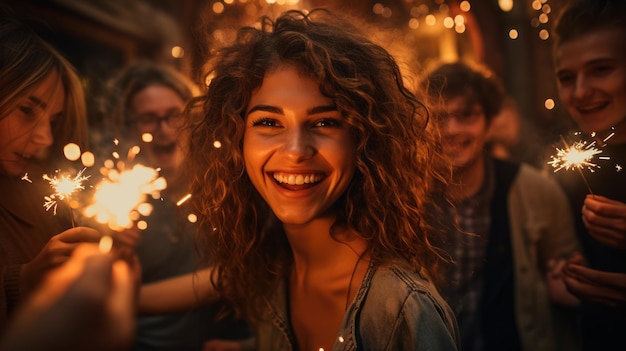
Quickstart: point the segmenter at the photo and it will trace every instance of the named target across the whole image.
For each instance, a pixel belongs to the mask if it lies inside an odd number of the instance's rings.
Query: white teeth
[[[597,104],[581,106],[578,107],[578,109],[584,112],[590,111],[601,107],[605,104],[603,103],[597,103]]]
[[[322,175],[316,174],[294,174],[278,173],[274,173],[273,176],[276,181],[280,183],[283,183],[291,185],[297,185],[310,184],[318,182],[322,180]]]

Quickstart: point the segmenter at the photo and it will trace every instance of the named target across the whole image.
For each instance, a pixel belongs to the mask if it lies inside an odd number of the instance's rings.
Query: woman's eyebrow
[[[284,113],[283,109],[278,107],[267,105],[256,105],[250,109],[247,113],[248,114],[249,114],[256,111],[261,111],[279,114],[284,114]]]
[[[45,102],[34,96],[29,96],[29,98],[28,99],[43,109],[44,109],[48,106],[47,105]]]
[[[307,110],[307,114],[311,115],[313,114],[317,114],[326,112],[337,111],[337,107],[334,105],[326,105],[324,106],[317,106]]]

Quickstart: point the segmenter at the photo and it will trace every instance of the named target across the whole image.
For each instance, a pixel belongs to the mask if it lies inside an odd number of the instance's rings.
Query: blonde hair
[[[52,155],[59,156],[63,155],[62,149],[69,142],[77,143],[83,150],[88,147],[86,108],[83,86],[75,68],[54,48],[38,36],[33,30],[16,20],[9,18],[3,12],[0,16],[0,119],[4,118],[14,109],[21,98],[27,96],[54,72],[58,73],[58,78],[65,92],[65,98],[62,115],[57,121],[52,131],[54,139],[51,149]]]

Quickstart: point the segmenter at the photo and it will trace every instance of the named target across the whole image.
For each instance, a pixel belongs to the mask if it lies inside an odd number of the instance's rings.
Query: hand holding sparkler
[[[65,262],[71,255],[75,247],[82,243],[97,243],[100,239],[101,235],[97,230],[85,227],[76,227],[67,230],[50,238],[45,245],[34,259],[24,265],[21,271],[21,282],[23,291],[29,291],[33,289],[50,270]]]
[[[606,245],[622,250],[626,250],[626,204],[619,201],[612,200],[603,196],[595,195],[586,197],[582,210],[583,222],[590,235],[598,241]]]
[[[0,343],[0,350],[91,350],[102,351],[126,349],[133,343],[134,319],[136,282],[133,276],[133,267],[109,255],[101,254],[96,245],[81,244],[64,265],[52,271],[16,315]]]

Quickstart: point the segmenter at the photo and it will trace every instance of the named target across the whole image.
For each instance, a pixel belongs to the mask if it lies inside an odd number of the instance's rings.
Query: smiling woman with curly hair
[[[242,27],[234,44],[220,49],[209,65],[212,78],[204,103],[204,114],[191,125],[189,166],[193,173],[192,199],[199,216],[199,238],[216,269],[213,278],[217,291],[234,304],[237,310],[257,323],[258,350],[302,350],[405,349],[456,350],[456,322],[448,306],[441,298],[434,284],[440,253],[431,242],[438,210],[437,202],[447,181],[447,170],[424,104],[405,87],[397,64],[387,51],[364,37],[357,28],[321,9],[309,12],[289,11],[273,21],[264,17],[259,28]]]

